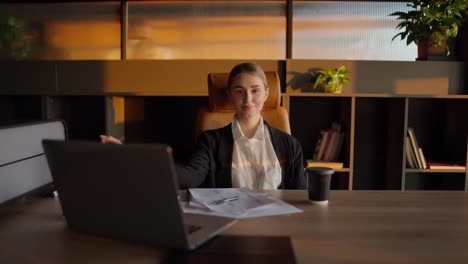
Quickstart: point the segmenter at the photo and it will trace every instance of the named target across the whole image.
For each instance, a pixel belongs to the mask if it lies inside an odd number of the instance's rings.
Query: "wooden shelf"
[[[341,168],[339,169],[332,169],[336,172],[350,172],[350,168]]]
[[[408,169],[407,167],[406,172],[411,173],[466,173],[466,170],[448,169]]]

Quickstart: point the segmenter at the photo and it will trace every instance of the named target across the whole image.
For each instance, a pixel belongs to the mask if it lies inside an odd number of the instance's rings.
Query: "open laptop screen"
[[[48,162],[59,197],[65,217],[69,226],[77,231],[121,239],[138,241],[178,248],[188,248],[187,236],[181,210],[179,206],[177,191],[177,182],[171,148],[163,144],[127,144],[123,145],[103,144],[92,142],[45,140],[43,142]]]

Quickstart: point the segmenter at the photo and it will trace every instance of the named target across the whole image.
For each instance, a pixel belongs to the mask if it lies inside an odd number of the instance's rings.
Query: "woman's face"
[[[235,77],[232,81],[231,87],[228,91],[228,94],[231,101],[236,110],[237,119],[238,118],[242,119],[246,118],[259,117],[264,104],[268,96],[268,90],[261,79],[251,74],[245,73],[241,73]]]

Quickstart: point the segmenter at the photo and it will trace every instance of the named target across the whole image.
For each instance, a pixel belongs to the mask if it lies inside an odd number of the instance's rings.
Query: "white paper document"
[[[188,205],[183,208],[184,212],[191,213],[213,215],[239,219],[245,218],[274,215],[298,213],[303,211],[295,207],[278,199],[262,193],[256,193],[247,188],[217,188],[213,189],[189,189],[190,201]]]

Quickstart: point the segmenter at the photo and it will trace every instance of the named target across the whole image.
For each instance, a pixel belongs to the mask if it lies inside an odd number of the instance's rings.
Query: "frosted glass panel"
[[[286,1],[167,1],[159,1],[155,2],[129,2],[129,21],[127,55],[127,59],[271,59],[284,59],[286,52]]]
[[[388,15],[396,11],[403,11],[408,9],[405,2],[368,2],[314,1],[312,2],[295,2],[293,6],[293,58],[316,59],[338,59],[361,60],[383,60],[414,61],[417,54],[417,47],[413,44],[407,46],[405,42],[398,39],[392,40],[393,36],[398,32],[395,28],[398,23],[397,18]]]
[[[0,59],[53,60],[120,59],[120,2],[106,2],[104,3],[69,3],[13,4],[0,4]],[[7,36],[14,36],[12,42]]]

